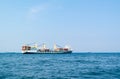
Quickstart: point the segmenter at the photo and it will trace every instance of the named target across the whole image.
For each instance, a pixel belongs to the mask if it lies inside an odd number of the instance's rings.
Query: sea
[[[78,52],[70,54],[29,54],[15,53],[9,52],[11,53],[0,53],[0,79],[120,79],[120,53],[113,52],[102,53],[104,52],[96,53],[88,52],[87,54],[86,52],[84,53]]]

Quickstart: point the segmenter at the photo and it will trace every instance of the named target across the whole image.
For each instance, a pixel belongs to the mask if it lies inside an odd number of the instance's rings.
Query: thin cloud
[[[45,3],[47,4],[43,4],[31,7],[28,12],[27,19],[29,20],[33,20],[37,19],[37,16],[49,9],[52,10],[58,10],[59,9],[60,10],[64,8],[62,6],[50,3]]]
[[[28,14],[28,19],[35,19],[36,16],[40,13],[41,13],[49,8],[49,4],[41,4],[43,5],[33,6],[33,7],[29,9]]]

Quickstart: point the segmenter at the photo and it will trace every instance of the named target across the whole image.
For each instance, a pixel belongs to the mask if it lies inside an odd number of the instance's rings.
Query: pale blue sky
[[[96,52],[103,51],[120,51],[120,0],[1,0],[0,3],[0,50],[1,52],[12,51],[21,51],[21,48],[22,44],[26,44],[34,42],[41,44],[41,43],[45,43],[51,48],[54,43],[56,43],[62,46],[66,44],[70,45],[73,49],[75,51],[85,52],[88,51],[98,51]]]

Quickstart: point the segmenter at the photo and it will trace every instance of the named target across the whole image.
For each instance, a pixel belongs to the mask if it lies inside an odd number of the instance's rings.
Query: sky
[[[36,43],[40,44],[45,43],[48,47],[52,48],[53,44],[56,43],[61,46],[68,45],[74,50],[72,51],[81,52],[110,52],[108,51],[115,52],[119,52],[120,50],[120,0],[0,0],[0,52],[20,52],[21,50],[21,46],[25,44]]]

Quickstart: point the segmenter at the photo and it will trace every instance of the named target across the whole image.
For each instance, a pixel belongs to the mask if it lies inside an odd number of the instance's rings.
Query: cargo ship
[[[72,49],[68,46],[62,47],[58,45],[54,44],[53,49],[50,49],[46,47],[46,44],[43,44],[39,46],[36,44],[32,45],[23,45],[22,48],[22,53],[25,54],[67,54],[72,53]]]

